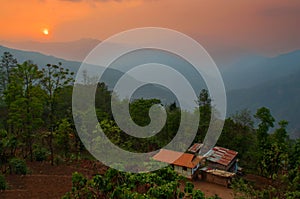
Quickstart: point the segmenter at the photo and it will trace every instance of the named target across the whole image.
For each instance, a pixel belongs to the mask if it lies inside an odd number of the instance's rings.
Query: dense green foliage
[[[72,190],[63,197],[64,199],[75,198],[112,198],[121,199],[151,199],[149,198],[166,199],[187,198],[202,199],[206,198],[203,192],[194,189],[194,185],[190,182],[185,182],[185,180],[174,172],[172,168],[166,166],[166,168],[150,173],[137,174],[125,173],[112,169],[108,170],[105,175],[97,175],[89,180],[79,173],[74,173],[72,177]],[[179,189],[180,183],[185,183],[184,190]],[[210,199],[219,198],[215,195],[214,197],[210,197]]]
[[[20,174],[24,175],[27,174],[28,170],[28,168],[27,168],[25,160],[17,158],[14,158],[9,161],[9,165],[10,173],[13,174]]]
[[[274,126],[275,121],[271,114],[269,109],[264,107],[257,110],[255,116],[260,122],[257,129],[255,131],[255,137],[252,138],[252,142],[245,146],[254,146],[249,149],[253,157],[251,160],[249,165],[245,164],[244,167],[255,173],[265,177],[268,179],[268,183],[261,187],[256,186],[241,179],[236,180],[233,184],[233,187],[236,192],[246,198],[298,198],[300,195],[299,189],[300,175],[300,163],[299,144],[300,140],[290,140],[286,130],[287,122],[283,120],[278,123],[278,128],[273,133],[269,133],[269,129]]]
[[[41,70],[37,65],[30,61],[19,64],[15,58],[11,54],[7,52],[2,57],[0,65],[0,89],[0,119],[1,123],[0,128],[0,167],[2,172],[6,172],[9,167],[12,172],[25,174],[25,170],[21,169],[21,162],[16,160],[25,159],[41,161],[49,159],[53,165],[55,157],[54,152],[58,155],[67,157],[72,150],[77,152],[76,147],[79,148],[79,141],[75,134],[72,119],[71,111],[72,75],[68,70],[63,68],[60,63],[57,65],[48,65]]]
[[[6,181],[4,176],[1,174],[0,175],[0,191],[3,190],[5,190],[7,187]]]

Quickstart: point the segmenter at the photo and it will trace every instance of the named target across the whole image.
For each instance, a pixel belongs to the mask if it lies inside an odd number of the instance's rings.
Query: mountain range
[[[219,65],[219,68],[223,78],[227,93],[228,110],[227,115],[229,116],[237,111],[247,108],[254,114],[257,108],[264,106],[270,108],[273,115],[277,121],[284,119],[290,122],[288,128],[291,133],[290,136],[294,138],[300,137],[300,50],[291,52],[272,57],[267,57],[254,55],[250,55],[236,60],[231,64],[224,67]],[[183,74],[186,78],[190,80],[193,88],[199,92],[205,85],[199,74],[195,76],[195,72],[189,64],[176,59],[170,59],[169,55],[163,56],[158,56],[152,52],[144,52],[139,55],[139,59],[133,63],[130,60],[130,55],[116,62],[112,70],[106,78],[106,83],[110,84],[111,89],[115,83],[126,71],[119,70],[120,65],[124,66],[128,71],[130,65],[137,65],[150,59],[154,59],[159,63],[169,65]],[[79,60],[83,60],[82,56],[97,42],[93,41],[89,48],[87,43],[83,49],[75,47],[61,56],[66,59],[60,58],[50,55],[45,55],[41,53],[21,50],[0,46],[0,54],[6,51],[11,52],[17,59],[19,63],[29,60],[34,61],[38,66],[42,67],[49,63],[54,64],[61,62],[65,67],[76,73],[82,62],[74,61],[70,61],[67,59]],[[135,93],[134,98],[144,97],[149,98],[150,96],[163,98],[164,103],[171,103],[175,101],[174,96],[168,89],[160,87],[156,85],[150,85],[145,88],[147,92],[140,92]],[[80,53],[71,54],[76,48]],[[76,45],[79,46],[86,42],[81,41]],[[78,56],[75,59],[71,56]],[[59,44],[50,44],[54,46]]]
[[[86,38],[78,40],[69,42],[46,42],[28,41],[20,42],[4,41],[0,41],[0,45],[7,46],[14,49],[18,49],[26,51],[32,51],[39,52],[45,55],[50,55],[54,56],[58,58],[62,58],[68,60],[79,61],[79,62],[83,60],[87,55],[96,45],[100,43],[100,40],[94,39],[93,39]]]
[[[286,76],[293,74],[300,70],[300,50],[296,50],[288,53],[277,55],[279,56],[271,57],[256,56],[254,55],[242,58],[229,66],[225,68],[220,67],[224,80],[228,89],[232,90],[233,89],[248,88],[274,80]]]

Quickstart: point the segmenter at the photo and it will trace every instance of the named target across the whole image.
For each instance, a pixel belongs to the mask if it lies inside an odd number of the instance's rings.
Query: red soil
[[[67,192],[71,190],[72,182],[71,183],[72,173],[76,171],[80,172],[87,176],[93,176],[98,170],[98,173],[104,173],[107,168],[99,163],[94,163],[91,161],[82,161],[79,163],[74,163],[70,165],[64,165],[52,166],[48,163],[44,162],[28,162],[28,166],[30,170],[30,174],[24,175],[6,175],[6,179],[9,185],[9,189],[5,191],[0,192],[0,198],[7,198],[11,199],[20,198],[24,198],[28,199],[33,198],[41,198],[45,199],[52,198],[60,198]]]
[[[76,171],[84,174],[85,176],[90,177],[97,173],[103,174],[107,168],[100,163],[95,163],[91,161],[86,160],[79,163],[74,163],[67,165],[65,164],[56,166],[52,166],[48,163],[44,162],[28,162],[28,166],[30,169],[30,174],[24,176],[16,175],[6,175],[6,179],[9,185],[9,189],[5,191],[0,192],[0,198],[3,199],[7,198],[12,199],[27,198],[25,199],[36,198],[46,199],[51,198],[60,198],[67,192],[71,190],[72,183],[71,181],[72,173]],[[206,196],[212,196],[216,194],[222,198],[227,199],[233,198],[233,190],[225,187],[218,185],[200,181],[193,181],[195,189],[199,189],[204,192]]]

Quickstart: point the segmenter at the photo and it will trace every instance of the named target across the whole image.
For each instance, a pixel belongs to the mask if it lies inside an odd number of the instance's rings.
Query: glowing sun
[[[48,35],[49,34],[49,30],[47,29],[43,29],[43,33],[44,35]]]

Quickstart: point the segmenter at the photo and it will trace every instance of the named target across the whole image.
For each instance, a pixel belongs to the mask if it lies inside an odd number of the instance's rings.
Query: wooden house
[[[204,167],[200,169],[201,174],[200,177],[201,179],[211,183],[213,183],[228,187],[231,183],[233,176],[234,178],[236,174],[234,173],[221,170],[217,169],[211,169],[207,167]]]
[[[204,159],[203,157],[188,153],[183,153],[170,150],[162,149],[157,153],[157,154],[153,156],[153,159],[158,161],[167,163],[171,165],[174,169],[174,171],[183,176],[189,179],[193,179],[197,177],[198,177],[199,167],[200,169],[201,164],[204,164]]]
[[[209,151],[205,156],[205,167],[201,168],[199,174],[199,178],[208,182],[209,182],[221,185],[228,187],[231,183],[232,179],[236,174],[237,170],[238,170],[237,159],[238,152],[221,147],[215,147]],[[187,151],[193,154],[198,154],[203,144],[197,143],[193,144]]]
[[[237,162],[237,158],[238,152],[228,149],[221,147],[216,146],[212,149],[206,154],[206,166],[211,169],[217,169],[236,173],[238,168]],[[193,154],[198,154],[200,150],[203,145],[199,143],[195,143],[195,144],[191,146],[187,151]]]

